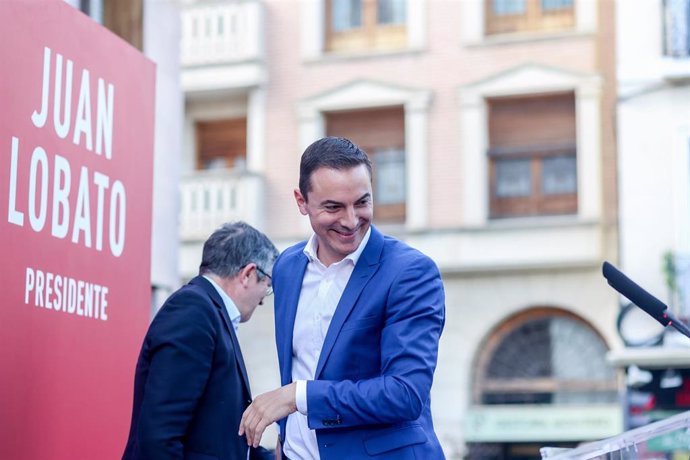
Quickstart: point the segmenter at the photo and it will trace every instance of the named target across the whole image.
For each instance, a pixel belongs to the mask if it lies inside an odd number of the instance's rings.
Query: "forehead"
[[[357,199],[367,193],[371,193],[371,179],[365,165],[359,165],[355,167],[346,169],[336,169],[325,167],[318,168],[312,174],[310,180],[311,190],[308,195],[313,196],[317,195],[322,199],[335,199],[334,196],[347,197]]]

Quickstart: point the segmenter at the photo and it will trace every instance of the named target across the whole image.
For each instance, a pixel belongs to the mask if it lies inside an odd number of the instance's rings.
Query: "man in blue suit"
[[[247,460],[249,451],[247,440],[237,434],[242,414],[251,401],[250,388],[242,355],[235,332],[240,322],[248,321],[255,309],[272,290],[270,271],[279,252],[265,235],[245,223],[225,224],[214,232],[204,244],[199,274],[169,298],[154,318],[145,337],[136,367],[133,411],[130,434],[122,460]],[[265,458],[267,451],[252,449],[251,458]]]
[[[427,256],[397,240],[383,235],[371,223],[373,211],[370,161],[361,149],[346,139],[329,137],[317,141],[306,149],[301,159],[299,188],[294,193],[300,213],[309,217],[314,233],[310,239],[286,250],[276,262],[274,270],[276,338],[282,383],[281,388],[257,397],[243,415],[240,431],[252,445],[257,445],[267,425],[279,420],[283,456],[291,460],[324,459],[444,459],[443,453],[433,427],[430,405],[430,391],[437,359],[438,344],[444,323],[444,291],[438,268]]]

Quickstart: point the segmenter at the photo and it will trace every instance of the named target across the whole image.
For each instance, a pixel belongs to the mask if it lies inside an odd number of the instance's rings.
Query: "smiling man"
[[[279,421],[283,458],[291,459],[443,459],[444,455],[434,432],[430,408],[430,391],[437,359],[438,343],[444,324],[444,291],[438,268],[427,256],[397,240],[383,235],[372,224],[373,207],[371,163],[363,151],[347,139],[328,137],[315,142],[306,149],[301,158],[299,186],[294,192],[299,211],[309,218],[314,233],[309,240],[287,249],[275,263],[274,272],[276,337],[282,384],[281,388],[257,397],[243,415],[240,431],[251,445],[258,445],[264,430],[271,423]]]

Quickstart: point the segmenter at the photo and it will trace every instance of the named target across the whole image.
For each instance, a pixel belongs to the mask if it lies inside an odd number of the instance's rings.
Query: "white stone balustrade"
[[[180,236],[182,241],[204,240],[217,228],[224,222],[242,220],[257,227],[261,227],[263,212],[263,181],[261,176],[253,173],[222,170],[196,171],[183,177],[181,185]]]
[[[239,0],[225,3],[215,2],[198,2],[185,7],[182,12],[182,30],[181,61],[182,67],[187,67],[234,63],[260,59],[262,55],[261,39],[262,35],[262,14],[261,3],[256,0]]]

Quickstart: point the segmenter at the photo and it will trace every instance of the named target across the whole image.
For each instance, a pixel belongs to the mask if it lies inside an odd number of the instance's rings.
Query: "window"
[[[664,0],[664,55],[672,57],[686,57],[690,56],[690,0]]]
[[[198,122],[196,126],[197,152],[197,169],[229,169],[233,168],[242,169],[246,166],[246,118]]]
[[[374,182],[376,186],[374,194],[379,205],[387,206],[400,204],[405,202],[405,166],[404,159],[405,153],[403,149],[398,147],[387,147],[373,150],[372,154],[373,160]]]
[[[406,13],[404,0],[377,0],[377,23],[383,25],[401,25],[405,23],[405,13]]]
[[[490,214],[491,218],[558,214],[571,214],[577,212],[577,177],[575,99],[573,93],[533,97],[496,98],[488,100],[489,116],[489,166]]]
[[[327,32],[326,46],[328,51],[384,50],[402,48],[406,43],[406,0],[327,0],[326,16]]]
[[[617,400],[617,389],[614,369],[606,361],[607,346],[601,337],[585,322],[569,312],[551,308],[535,308],[511,318],[499,327],[489,339],[479,358],[478,374],[475,379],[475,403],[488,405],[501,404],[590,404],[613,403]]]
[[[138,49],[143,51],[143,26],[144,10],[143,6],[144,0],[102,0],[103,10],[103,25],[128,42]],[[92,7],[95,2],[92,0]]]
[[[326,113],[326,131],[328,136],[340,136],[350,139],[366,151],[372,163],[374,206],[374,216],[377,221],[392,223],[404,222],[406,214],[406,174],[404,136],[404,111],[402,107]]]
[[[531,31],[565,30],[574,28],[575,22],[574,0],[486,0],[486,34],[498,34]]]
[[[362,7],[361,0],[333,0],[332,21],[332,27],[334,32],[341,32],[362,27]]]

